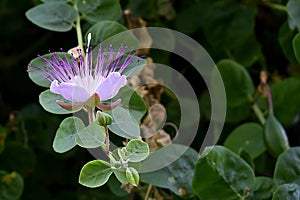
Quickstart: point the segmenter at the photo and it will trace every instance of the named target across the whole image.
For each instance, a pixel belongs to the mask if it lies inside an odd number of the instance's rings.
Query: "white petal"
[[[127,80],[125,75],[121,75],[121,74],[117,72],[113,72],[108,75],[108,76],[100,85],[97,89],[97,92],[100,97],[100,100],[103,101],[113,98],[115,96],[116,96],[120,89],[121,88],[126,84]]]
[[[56,94],[60,94],[60,90],[58,81],[56,80],[55,80],[51,83],[50,88],[50,90],[51,92]]]
[[[58,84],[57,80],[55,83],[55,81],[51,83],[50,90],[50,91],[54,93],[62,95],[64,98],[73,102],[84,102],[89,99],[90,95],[91,96],[87,91],[87,90],[77,85],[70,83],[64,83]]]

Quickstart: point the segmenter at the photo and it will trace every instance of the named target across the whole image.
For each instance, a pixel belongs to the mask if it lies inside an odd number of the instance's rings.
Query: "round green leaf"
[[[136,139],[132,139],[134,140],[130,140],[126,146],[126,159],[127,159],[131,162],[139,162],[147,158],[150,152],[149,147],[147,143],[142,141],[143,140]]]
[[[248,192],[253,190],[255,181],[254,173],[250,166],[242,159],[234,153],[224,147],[220,146],[206,147],[196,165],[195,176],[194,175],[192,186],[194,191],[200,199],[211,200],[218,199],[235,200],[239,200],[245,198],[248,194]]]
[[[231,53],[236,61],[237,61],[243,65],[243,66],[248,67],[252,66],[254,63],[263,58],[262,50],[261,47],[260,43],[257,42],[255,38],[255,36],[253,36],[248,39],[239,46],[237,48],[233,49]]]
[[[38,85],[44,87],[49,87],[50,85],[50,81],[46,79],[40,74],[36,72],[29,72],[29,76],[32,81]],[[30,61],[29,65],[28,66],[28,70],[35,70],[37,69],[33,69],[32,66],[37,66],[42,67],[40,66],[44,66],[48,65],[44,62],[38,57]],[[50,58],[51,54],[46,54],[48,55],[44,55],[45,58]]]
[[[85,39],[90,32],[92,37],[91,41],[91,45],[94,46],[100,45],[98,44],[103,41],[104,45],[103,46],[111,44],[114,48],[118,48],[121,44],[128,46],[129,48],[138,47],[138,41],[136,37],[125,27],[117,22],[113,21],[105,20],[107,21],[101,21],[93,25],[86,33],[85,37]],[[113,37],[114,36],[119,33],[123,32],[125,31],[127,32],[123,33],[121,38]]]
[[[97,122],[95,122],[80,130],[79,132],[76,136],[76,143],[80,146],[84,148],[95,148],[100,146],[104,144],[105,142],[105,140],[106,130],[104,126],[100,126]]]
[[[114,174],[118,181],[123,184],[128,184],[128,179],[127,179],[125,170],[118,169],[114,169]]]
[[[298,63],[300,63],[300,33],[299,33],[294,37],[293,42],[293,47],[296,59],[297,59]]]
[[[182,196],[189,196],[194,194],[192,190],[192,181],[194,174],[195,168],[195,164],[199,158],[199,154],[194,150],[181,145],[173,144],[164,147],[165,151],[163,152],[160,151],[159,154],[163,156],[157,157],[155,153],[150,154],[148,158],[144,162],[143,160],[142,166],[146,165],[147,169],[156,164],[154,162],[162,163],[166,163],[163,168],[153,171],[145,173],[140,173],[141,181],[150,184],[160,187],[169,189],[176,194]],[[174,162],[169,160],[173,160],[172,156],[176,156],[177,158]]]
[[[263,127],[256,123],[253,123],[249,122],[251,123],[246,123],[241,125],[234,129],[226,139],[224,143],[224,146],[228,148],[234,152],[238,154],[240,154],[241,150],[243,150],[250,154],[251,158],[254,159],[266,150],[266,148],[264,144],[263,135]]]
[[[45,29],[47,29],[52,31],[65,32],[71,30],[72,26],[72,24],[77,18],[78,14],[76,10],[71,6],[65,3],[59,2],[48,2],[50,3],[40,4],[30,9],[26,12],[26,17],[33,23]]]
[[[273,102],[273,106],[274,112],[279,121],[284,125],[290,125],[296,116],[300,111],[300,95],[299,91],[300,85],[300,79],[292,77],[277,82],[272,85],[271,84],[271,89]]]
[[[75,139],[77,135],[85,126],[81,119],[80,119],[76,117],[68,117],[62,121],[56,133],[53,143],[53,147],[55,151],[59,153],[63,153],[70,150],[71,149],[76,146],[76,144]]]
[[[284,184],[280,186],[279,187],[274,193],[272,200],[281,200],[285,199],[292,200],[299,200],[300,198],[300,187],[299,185],[294,183],[289,183],[291,184]]]
[[[130,139],[137,138],[139,135],[140,137],[140,130],[138,122],[131,116],[129,111],[126,109],[120,106],[119,106],[110,111],[107,112],[113,117],[113,121],[111,125],[108,125],[109,130],[113,132],[115,134],[122,137]]]
[[[73,103],[69,101],[64,99],[61,95],[56,94],[52,93],[49,89],[47,90],[46,90],[39,95],[39,101],[43,108],[47,111],[54,114],[68,114],[73,113],[79,111],[77,110],[69,111],[59,106],[56,102],[57,100],[70,104],[72,104]]]
[[[118,135],[122,137],[132,139],[137,138],[140,134],[140,129],[138,123],[145,113],[147,109],[145,103],[141,97],[129,86],[124,86],[126,87],[121,88],[119,92],[109,103],[113,102],[119,99],[123,99],[120,105],[112,110],[106,112],[114,118],[112,124],[108,126],[109,130]]]
[[[50,85],[50,81],[45,78],[41,75],[42,71],[36,68],[32,68],[34,67],[38,67],[41,68],[48,67],[48,64],[43,61],[40,57],[38,57],[30,61],[29,65],[28,63],[29,76],[32,81],[38,85],[44,87],[49,87]],[[70,58],[71,55],[60,52],[55,52],[55,54],[65,59],[67,55],[68,62],[69,61],[71,61]],[[47,59],[51,59],[51,56],[54,54],[52,53],[43,55],[41,56]]]
[[[131,63],[126,67],[122,73],[123,74],[130,78],[131,77],[137,75],[144,67],[147,63],[148,62],[144,59],[139,58],[141,57],[133,56],[132,59],[132,63]]]
[[[3,200],[12,200],[19,199],[23,191],[24,183],[23,179],[19,174],[15,172],[9,173],[5,171],[0,171],[0,199]]]
[[[240,105],[248,102],[252,95],[254,91],[254,86],[251,78],[248,72],[243,66],[232,60],[228,59],[224,59],[217,63],[218,70],[220,71],[225,87],[227,99],[227,104],[232,106],[236,105]]]
[[[287,4],[287,11],[290,18],[288,19],[291,20],[293,24],[295,24],[299,29],[300,27],[300,9],[299,11],[300,4],[300,0],[289,0]]]
[[[145,103],[143,99],[137,94],[133,88],[128,86],[124,86],[124,87],[120,89],[119,93],[110,101],[113,102],[119,99],[122,99],[122,101],[120,105],[117,107],[121,107],[129,111],[130,115],[137,121],[140,121],[142,117],[143,117],[147,110],[146,104]]]
[[[268,151],[272,156],[276,158],[290,147],[286,132],[281,124],[274,115],[273,113],[269,113],[269,114],[264,125],[264,139],[266,147]]]
[[[250,199],[257,200],[268,200],[272,199],[273,193],[276,190],[277,186],[274,181],[273,179],[266,177],[256,177],[255,186],[253,193]]]
[[[284,22],[280,28],[278,36],[278,40],[284,54],[287,59],[292,63],[297,63],[297,62],[294,51],[292,41],[298,32],[297,30],[291,30],[287,22]]]
[[[128,167],[126,170],[126,177],[130,184],[135,185],[133,186],[137,186],[139,183],[139,175],[137,170],[132,167]]]
[[[83,1],[76,1],[77,3],[78,8],[81,13],[84,14],[86,21],[87,19],[90,23],[94,23],[105,20],[116,20],[120,18],[121,16],[122,11],[118,0],[87,0]]]
[[[113,171],[110,164],[104,161],[100,160],[93,160],[95,161],[91,161],[84,165],[80,173],[79,179],[79,183],[85,186],[93,188],[102,186],[103,185],[106,183],[113,172]]]
[[[226,92],[227,111],[226,116],[226,121],[230,122],[234,122],[239,121],[246,117],[250,110],[251,109],[250,104],[250,100],[252,95],[254,91],[254,86],[250,76],[246,69],[241,65],[234,61],[229,59],[225,59],[218,62],[217,66],[223,80]],[[211,82],[214,94],[217,98],[220,88],[216,87],[214,83],[214,78],[217,73],[213,73]]]
[[[241,46],[247,39],[253,35],[255,26],[255,20],[257,9],[255,6],[248,6],[237,1],[218,1],[202,0],[201,3],[197,4],[198,8],[197,12],[199,12],[202,20],[198,20],[202,27],[205,38],[209,41],[210,45],[216,48],[229,50],[234,49]]]
[[[300,147],[292,147],[280,155],[279,156],[276,163],[274,175],[274,179],[279,185],[281,184],[294,182],[295,183],[300,184],[300,170],[299,165],[300,167]]]

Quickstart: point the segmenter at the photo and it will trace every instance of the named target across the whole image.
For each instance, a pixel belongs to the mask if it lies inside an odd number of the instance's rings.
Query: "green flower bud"
[[[112,118],[109,114],[99,111],[97,111],[96,116],[96,120],[97,120],[99,125],[104,126],[106,126],[111,124],[113,120]]]
[[[126,177],[129,183],[135,186],[137,186],[139,183],[139,175],[137,171],[137,170],[132,167],[130,167],[126,169]]]

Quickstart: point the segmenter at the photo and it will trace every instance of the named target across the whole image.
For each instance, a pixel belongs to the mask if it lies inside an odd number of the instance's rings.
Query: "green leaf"
[[[289,183],[291,184],[284,184],[280,186],[279,187],[274,193],[272,200],[281,200],[285,199],[292,200],[299,200],[300,198],[300,187],[299,185],[294,183]]]
[[[263,138],[263,127],[256,123],[255,123],[249,122],[251,123],[246,123],[241,125],[234,129],[226,139],[224,143],[224,146],[228,148],[234,152],[240,155],[240,151],[243,150],[250,154],[251,158],[254,159],[264,152],[266,149]]]
[[[93,160],[95,161],[91,161],[84,165],[80,173],[79,179],[79,183],[85,186],[92,188],[99,187],[103,185],[107,182],[113,171],[110,164],[104,161],[100,160]]]
[[[37,66],[39,67],[46,66],[48,65],[44,62],[43,62],[41,58],[38,57],[32,60],[31,60],[28,66],[28,70],[35,70],[33,71],[35,72],[29,72],[29,76],[32,81],[38,85],[44,87],[49,87],[51,83],[50,82],[50,81],[46,79],[40,74],[37,72],[41,72],[40,70],[36,71],[37,69],[32,68],[32,66]],[[49,59],[51,56],[51,54],[45,54],[47,55],[44,55],[42,56]]]
[[[124,86],[124,87],[120,89],[119,93],[110,101],[113,102],[119,99],[123,99],[120,105],[112,110],[106,112],[113,117],[113,123],[108,126],[109,130],[122,137],[132,139],[137,138],[140,134],[140,129],[138,123],[145,113],[147,108],[143,100],[132,88],[128,86]]]
[[[96,23],[100,21],[107,20],[118,20],[121,16],[121,8],[119,2],[119,0],[87,0],[83,1],[76,1],[77,3],[78,8],[81,13],[84,14],[85,19],[91,23]]]
[[[105,142],[105,140],[106,130],[104,126],[100,126],[97,122],[95,122],[80,130],[79,132],[76,136],[76,143],[80,146],[84,148],[95,148],[100,146],[104,144]]]
[[[8,143],[7,143],[5,148],[1,155],[0,156],[1,170],[11,171],[15,171],[21,175],[23,176],[27,176],[31,174],[34,170],[36,165],[36,155],[33,150],[29,147],[25,147],[21,142],[10,142]]]
[[[252,191],[254,187],[255,179],[254,173],[248,164],[234,153],[224,147],[220,146],[214,146],[205,148],[199,160],[196,165],[195,175],[193,179],[193,183],[192,186],[194,191],[200,199],[211,200],[215,199],[238,200],[243,199],[247,196],[249,191]]]
[[[250,102],[251,97],[254,91],[254,86],[251,78],[249,74],[245,68],[241,65],[234,61],[229,59],[224,59],[217,63],[217,66],[223,80],[225,88],[226,94],[227,106],[226,121],[231,122],[236,122],[241,120],[247,116],[251,109]],[[220,89],[216,84],[215,86],[214,82],[216,72],[213,72],[211,81],[212,87],[216,97],[217,97]]]
[[[29,65],[28,63],[29,76],[32,81],[38,85],[44,87],[49,87],[51,83],[51,82],[42,76],[41,73],[43,74],[44,73],[40,70],[36,68],[32,68],[35,67],[44,68],[49,67],[47,63],[46,63],[39,57],[36,58],[30,61]],[[60,52],[53,52],[57,55],[64,59],[67,58],[69,62],[70,60],[71,62],[70,57],[72,55],[64,53]],[[51,56],[54,54],[52,53],[43,55],[41,56],[47,59],[51,59]]]
[[[271,200],[273,195],[273,192],[276,190],[277,186],[274,181],[273,179],[266,177],[256,177],[255,180],[255,187],[253,191],[253,193],[250,199],[253,200]]]
[[[23,191],[24,186],[24,182],[22,177],[19,174],[15,172],[9,173],[5,171],[0,171],[0,199],[3,200],[12,200],[19,199]]]
[[[45,29],[47,29],[53,31],[64,32],[68,31],[72,29],[72,23],[74,23],[77,18],[78,14],[76,10],[71,6],[65,3],[59,2],[48,2],[50,3],[41,4],[34,7],[30,9],[26,12],[26,17],[33,23]]]
[[[300,167],[299,169],[300,163],[300,147],[292,147],[283,153],[279,156],[276,163],[274,175],[274,179],[278,185],[280,185],[286,183],[295,183],[300,184]]]
[[[59,153],[63,153],[70,150],[71,149],[76,146],[76,144],[75,139],[77,135],[85,126],[81,119],[80,119],[76,117],[68,117],[62,121],[56,133],[53,143],[53,147],[55,151]]]
[[[126,67],[122,73],[123,74],[127,76],[128,78],[132,77],[136,75],[144,68],[147,63],[146,59],[141,59],[140,57],[134,56],[132,58],[132,63],[131,63]]]
[[[249,166],[254,170],[255,168],[255,163],[253,159],[249,153],[242,149],[241,149],[239,153],[239,156],[245,161],[246,161]]]
[[[152,152],[146,160],[142,162],[141,173],[141,181],[150,184],[160,187],[169,189],[176,194],[182,196],[189,196],[194,194],[192,190],[192,181],[194,174],[195,164],[199,158],[199,156],[197,152],[191,148],[180,145],[173,144],[166,146],[159,150]],[[156,164],[162,164],[162,168],[157,167]],[[146,172],[142,172],[145,170]],[[153,168],[153,170],[150,169]]]
[[[298,63],[300,63],[300,33],[299,33],[294,37],[293,42],[293,47],[296,59],[297,59]]]
[[[289,148],[289,144],[287,136],[285,131],[282,125],[281,124],[274,115],[273,113],[269,113],[269,114],[264,125],[264,139],[266,147],[268,151],[273,157],[277,158],[278,156]]]
[[[139,175],[137,170],[132,167],[130,167],[126,169],[126,177],[130,184],[134,185],[132,186],[137,186],[139,183]]]
[[[287,11],[290,18],[288,19],[293,21],[291,22],[296,25],[298,29],[299,27],[300,29],[300,12],[298,8],[300,7],[300,0],[289,0],[287,4]]]
[[[182,11],[178,13],[174,21],[175,30],[177,30],[181,32],[186,34],[190,34],[197,31],[201,26],[203,24],[199,23],[199,18],[201,18],[203,13],[204,12],[199,12],[199,6],[201,6],[201,3],[197,3],[199,4],[194,4],[194,5],[182,10]],[[199,17],[195,17],[195,15],[196,11],[198,15],[197,16]],[[189,23],[186,22],[188,21]]]
[[[147,143],[142,141],[143,140],[136,139],[132,139],[134,140],[130,140],[126,146],[126,159],[127,159],[131,162],[139,162],[147,158],[150,152],[149,147]]]
[[[68,114],[73,113],[79,111],[77,110],[69,111],[59,106],[56,102],[58,100],[64,102],[68,104],[72,104],[72,102],[65,99],[60,95],[52,93],[49,89],[47,90],[46,90],[39,95],[39,101],[43,108],[47,111],[54,114]]]
[[[140,121],[142,117],[143,117],[147,110],[146,104],[145,103],[143,99],[136,93],[134,89],[128,86],[124,86],[124,87],[120,89],[119,93],[111,100],[113,102],[118,99],[122,99],[122,103],[118,106],[128,110],[129,110],[130,115],[135,119],[138,121]]]
[[[198,13],[201,13],[201,20],[198,22],[202,24],[202,26],[205,37],[212,47],[231,50],[241,46],[248,38],[252,36],[254,32],[255,22],[255,17],[257,12],[257,8],[253,6],[246,5],[238,1],[231,1],[229,2],[220,0],[212,2],[209,0],[201,0],[198,5]]]
[[[126,176],[126,174],[125,170],[119,169],[114,169],[113,171],[115,176],[120,183],[124,184],[128,184],[129,181],[128,180]]]
[[[103,46],[109,46],[110,43],[115,48],[117,48],[122,44],[129,47],[130,48],[138,48],[138,41],[136,37],[124,26],[114,21],[107,20],[105,21],[101,21],[93,25],[86,33],[85,37],[85,39],[90,32],[92,37],[91,41],[91,45],[94,46],[100,45],[98,44],[103,41]],[[118,34],[121,33],[120,37],[114,36]]]
[[[250,76],[248,72],[243,66],[236,62],[232,60],[228,59],[220,60],[217,64],[218,70],[220,71],[222,78],[224,82],[226,92],[227,100],[228,105],[240,105],[246,102],[248,102],[252,95],[254,91],[254,85]]]
[[[291,30],[289,27],[287,22],[284,22],[280,28],[278,36],[279,43],[286,58],[292,63],[297,63],[297,62],[293,48],[293,46],[292,42],[294,38],[298,31],[296,30]]]
[[[290,125],[299,112],[300,110],[300,95],[299,91],[300,85],[300,79],[291,77],[277,82],[270,86],[272,94],[274,112],[279,121],[284,125]]]
[[[113,133],[117,135],[126,138],[131,139],[138,138],[136,137],[140,136],[140,130],[138,122],[131,116],[129,111],[120,106],[119,106],[110,111],[106,111],[113,117],[113,121],[111,125],[108,125],[109,130],[113,132]]]
[[[251,66],[256,62],[263,58],[263,56],[261,47],[260,43],[258,43],[254,37],[251,37],[248,39],[239,46],[237,48],[233,49],[231,53],[235,60],[241,64],[246,67],[250,67]]]

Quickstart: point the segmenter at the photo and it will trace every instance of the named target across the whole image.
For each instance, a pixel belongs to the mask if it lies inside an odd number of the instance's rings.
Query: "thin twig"
[[[150,195],[151,189],[152,191],[152,186],[154,185],[150,184],[149,183],[145,197],[145,199],[143,200],[148,200]]]

